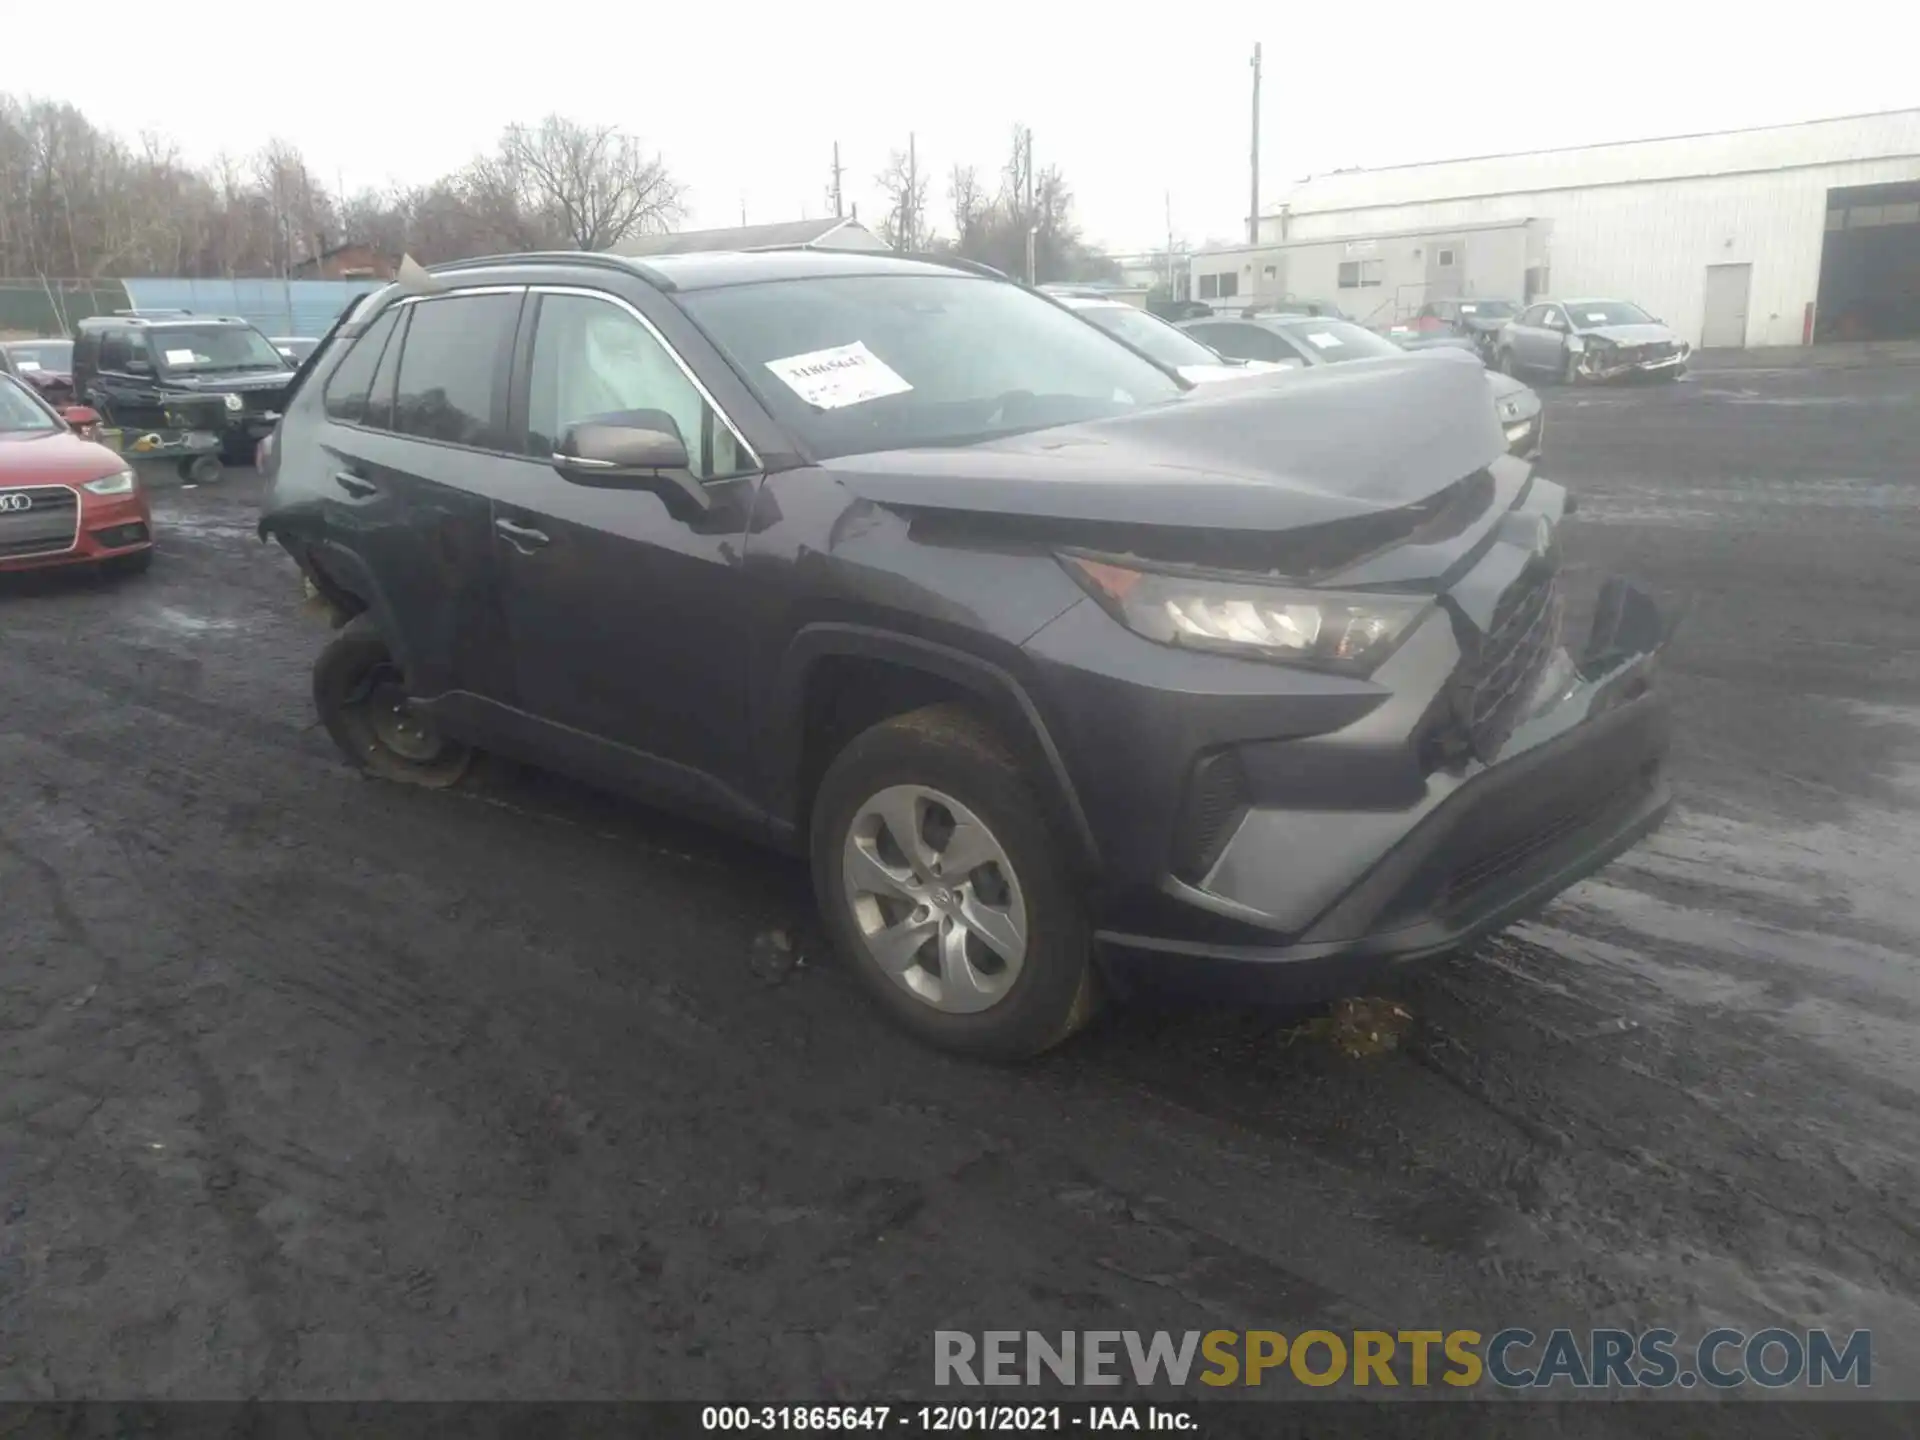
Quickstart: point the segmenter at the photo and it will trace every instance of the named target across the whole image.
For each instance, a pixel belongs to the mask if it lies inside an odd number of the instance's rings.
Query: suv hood
[[[1169,403],[1121,417],[1052,428],[961,447],[899,450],[839,457],[821,467],[867,501],[907,508],[1196,529],[1280,531],[1366,516],[1414,505],[1495,462],[1507,449],[1479,364],[1435,364],[1410,356],[1353,362],[1202,387]]]

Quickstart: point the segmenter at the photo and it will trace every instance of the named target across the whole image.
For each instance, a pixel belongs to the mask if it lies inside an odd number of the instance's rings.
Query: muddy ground
[[[1671,659],[1681,810],[1659,836],[1503,940],[1409,978],[1393,995],[1413,1016],[1399,1046],[1359,1059],[1272,1012],[1128,1013],[1024,1073],[950,1062],[893,1035],[817,952],[793,968],[753,963],[755,935],[806,923],[799,868],[559,782],[525,774],[474,793],[424,794],[356,779],[312,722],[306,668],[324,636],[283,557],[252,539],[253,477],[162,497],[157,565],[132,582],[7,584],[0,611],[0,1396],[853,1397],[926,1391],[933,1330],[1580,1324],[1874,1327],[1878,1390],[1920,1373],[1920,880],[1920,477],[1913,440],[1920,370],[1701,373],[1680,386],[1549,395],[1551,468],[1582,496],[1569,554],[1582,573],[1625,567],[1692,608]]]

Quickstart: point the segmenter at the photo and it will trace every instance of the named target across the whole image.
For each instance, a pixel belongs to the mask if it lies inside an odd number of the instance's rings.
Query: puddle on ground
[[[243,628],[241,621],[198,615],[169,606],[159,606],[138,613],[135,618],[139,623],[184,635],[198,635],[237,631]]]

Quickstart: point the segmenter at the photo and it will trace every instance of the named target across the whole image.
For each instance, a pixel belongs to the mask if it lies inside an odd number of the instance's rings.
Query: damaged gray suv
[[[974,1054],[1031,1055],[1075,1032],[1105,994],[1151,989],[1297,999],[1359,989],[1382,966],[1463,945],[1535,909],[1646,835],[1666,813],[1667,714],[1653,672],[1668,629],[1646,595],[1620,579],[1605,585],[1584,647],[1565,648],[1556,534],[1567,496],[1507,449],[1481,369],[1401,356],[1195,387],[1034,292],[981,269],[887,255],[797,251],[627,259],[577,254],[494,257],[421,272],[356,304],[315,355],[261,463],[271,481],[260,528],[293,556],[340,623],[313,672],[319,714],[351,763],[398,781],[454,784],[477,749],[502,753],[707,818],[809,857],[819,905],[843,957],[885,1010],[926,1041]]]

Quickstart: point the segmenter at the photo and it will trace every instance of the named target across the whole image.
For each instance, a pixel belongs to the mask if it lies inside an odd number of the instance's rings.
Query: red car
[[[135,473],[122,456],[77,434],[99,422],[93,411],[77,407],[57,413],[23,382],[0,375],[0,573],[68,565],[95,564],[109,570],[143,570],[150,563],[153,541],[148,496]]]

